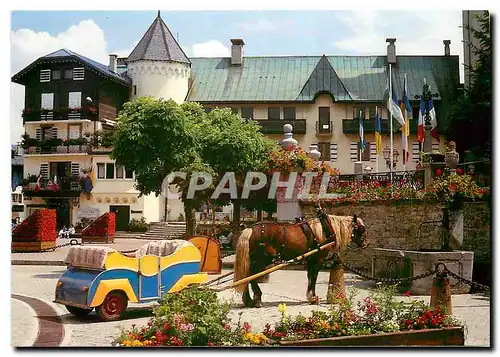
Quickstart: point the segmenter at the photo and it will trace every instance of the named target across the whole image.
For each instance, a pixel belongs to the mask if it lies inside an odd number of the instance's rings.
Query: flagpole
[[[389,167],[390,171],[390,176],[391,184],[393,181],[393,153],[394,149],[393,134],[393,120],[392,111],[388,107],[389,111],[390,141],[390,163]],[[391,102],[392,100],[392,65],[393,64],[389,63],[389,89],[388,106],[393,104]]]
[[[403,171],[406,171],[406,164],[407,166],[406,157],[406,153],[408,149],[407,144],[408,139],[406,135],[406,126],[408,125],[408,121],[406,104],[403,100],[404,104],[405,110],[403,113],[403,117],[405,120],[405,124],[403,128],[402,134],[402,138],[403,158]],[[406,73],[404,73],[404,95],[407,95],[406,90]]]
[[[378,150],[379,148],[377,144],[377,138],[375,138],[377,148],[376,165],[376,170],[378,174],[379,172],[379,160],[380,152],[377,152],[380,150]],[[378,106],[376,106],[376,119],[378,115]],[[375,133],[375,137],[377,137],[376,131]],[[381,132],[380,135],[381,137]],[[377,126],[377,123],[376,124]]]

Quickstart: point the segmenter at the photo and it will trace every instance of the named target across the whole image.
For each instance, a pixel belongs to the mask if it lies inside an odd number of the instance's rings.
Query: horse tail
[[[252,235],[252,228],[247,228],[242,231],[239,238],[236,249],[236,255],[234,269],[234,277],[233,282],[240,280],[249,276],[250,259],[249,248],[250,239]],[[245,283],[238,286],[234,289],[238,292],[243,292],[248,284],[249,283]]]

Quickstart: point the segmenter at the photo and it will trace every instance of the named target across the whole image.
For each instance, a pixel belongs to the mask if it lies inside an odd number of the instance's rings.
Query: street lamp
[[[382,150],[384,158],[386,162],[386,166],[390,169],[391,168],[390,157],[391,151],[388,145],[387,144],[383,150]],[[392,167],[395,168],[398,161],[399,154],[398,150],[394,148],[393,151],[393,160]]]

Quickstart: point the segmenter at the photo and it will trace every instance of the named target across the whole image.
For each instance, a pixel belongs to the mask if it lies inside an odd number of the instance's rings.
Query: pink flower
[[[411,291],[409,290],[408,290],[403,294],[408,297],[412,295]]]

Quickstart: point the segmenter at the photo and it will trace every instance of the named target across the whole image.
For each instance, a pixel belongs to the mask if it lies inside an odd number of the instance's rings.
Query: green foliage
[[[163,179],[171,172],[180,171],[196,158],[196,137],[191,123],[185,111],[173,101],[156,100],[150,97],[144,97],[130,101],[125,104],[117,119],[116,129],[112,137],[113,145],[112,157],[120,164],[135,172],[137,187],[143,195],[153,192],[157,194],[161,192]]]
[[[229,303],[223,303],[219,301],[215,292],[210,290],[194,288],[187,288],[178,293],[165,294],[160,303],[159,307],[155,308],[153,317],[146,327],[139,329],[133,326],[131,330],[124,330],[115,342],[121,345],[126,346],[218,346],[227,345],[231,346],[244,344],[244,334],[247,330],[239,322],[235,328],[231,328],[228,316],[230,309]]]
[[[133,218],[129,223],[128,229],[132,232],[145,232],[149,229],[149,225],[146,221],[144,216],[139,219]]]
[[[490,14],[486,10],[482,15],[477,18],[479,23],[479,28],[466,27],[472,31],[472,36],[479,41],[479,46],[472,43],[467,44],[478,59],[470,68],[466,68],[466,73],[470,74],[470,87],[459,94],[454,105],[448,115],[448,119],[449,125],[446,129],[447,136],[457,142],[457,151],[462,152],[470,150],[476,155],[480,157],[491,157],[492,113],[492,108],[491,104],[492,94],[492,54],[491,31]]]

